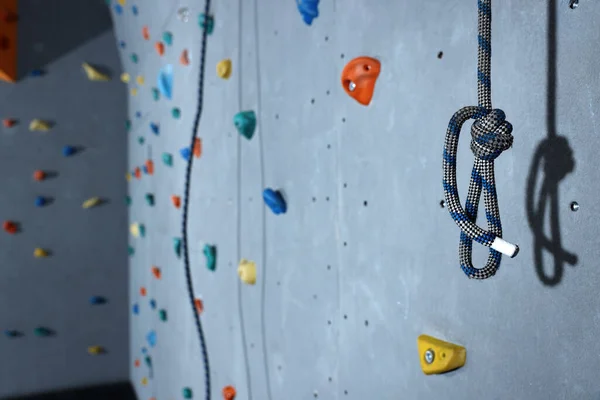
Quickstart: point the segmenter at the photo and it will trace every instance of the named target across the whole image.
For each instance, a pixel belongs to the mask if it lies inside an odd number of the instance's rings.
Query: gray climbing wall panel
[[[597,51],[600,5],[584,0],[577,10],[570,9],[564,1],[494,2],[492,81],[494,105],[503,109],[514,128],[514,146],[496,161],[496,178],[505,238],[520,245],[518,258],[504,260],[498,275],[484,282],[468,280],[458,266],[458,229],[442,206],[442,147],[449,119],[460,107],[476,104],[477,10],[476,1],[320,2],[320,14],[310,27],[304,25],[293,1],[222,1],[214,3],[215,29],[208,41],[204,111],[199,129],[204,155],[194,163],[189,217],[190,251],[195,296],[204,299],[203,324],[209,352],[213,398],[220,398],[224,385],[235,385],[239,399],[504,399],[594,399],[600,394],[595,372],[600,366],[595,330],[600,326],[594,281],[598,280],[595,217],[600,211],[596,196],[597,112],[600,100]],[[185,163],[178,150],[189,145],[195,107],[201,32],[196,19],[204,4],[148,2],[134,16],[128,3],[121,15],[114,15],[117,36],[128,43],[121,59],[132,76],[144,74],[147,82],[130,101],[130,115],[139,110],[144,116],[130,132],[130,171],[152,157],[156,173],[131,180],[131,221],[146,224],[146,238],[130,238],[135,253],[131,260],[131,302],[139,305],[140,313],[132,318],[131,375],[140,398],[181,396],[182,387],[192,387],[195,398],[204,398],[203,362],[185,284],[183,262],[174,254],[172,238],[180,236],[181,211],[173,208],[168,197],[183,193]],[[423,333],[466,346],[468,363],[461,369],[443,376],[425,376],[420,369],[415,338]],[[345,94],[340,85],[340,72],[350,59],[364,55],[378,58],[383,65],[371,106],[363,108]],[[175,71],[173,100],[152,101],[151,88],[161,67],[171,63]],[[231,121],[235,112],[254,109],[258,116],[257,134],[250,142],[238,135]],[[473,160],[466,126],[458,157],[459,190],[464,199]],[[281,188],[290,205],[287,215],[274,216],[264,206],[260,194],[265,187]],[[240,283],[235,271],[240,257],[257,262],[258,278],[255,287]],[[217,271],[207,271],[202,249],[207,242],[218,247]],[[233,76],[226,82],[215,75],[215,64],[224,57],[233,60]],[[161,58],[152,47],[166,29],[174,35],[173,43]],[[179,53],[187,48],[192,55],[189,68],[178,64]],[[475,264],[481,266],[488,253],[475,244]],[[164,151],[174,155],[174,167],[165,167],[159,158]],[[149,348],[144,337],[153,328],[157,333],[156,347]],[[143,363],[142,347],[153,357],[152,375]],[[177,8],[190,7],[190,21],[177,19]],[[146,193],[155,193],[156,205],[150,208],[143,200]],[[152,135],[148,123],[160,122],[160,135]],[[161,267],[163,279],[152,278],[151,266]],[[181,120],[170,117],[171,107],[182,109]],[[161,307],[169,311],[166,323],[157,318]],[[150,27],[150,41],[142,40],[143,25]],[[139,54],[139,64],[131,64],[129,53]],[[574,200],[581,206],[576,213],[569,208]]]

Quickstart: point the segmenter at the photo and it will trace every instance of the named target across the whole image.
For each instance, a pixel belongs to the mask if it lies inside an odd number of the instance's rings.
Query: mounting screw
[[[570,205],[570,207],[571,211],[575,212],[579,210],[579,204],[577,202],[573,201]]]
[[[570,0],[569,3],[569,7],[572,9],[574,9],[578,7],[579,5],[579,0]]]
[[[425,351],[424,355],[424,359],[427,364],[430,364],[434,361],[435,357],[435,352],[431,349],[429,349]]]

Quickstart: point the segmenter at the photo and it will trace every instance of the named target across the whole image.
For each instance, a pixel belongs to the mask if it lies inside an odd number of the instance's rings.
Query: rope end
[[[502,238],[496,237],[492,243],[491,248],[509,257],[513,258],[517,255],[519,251],[519,247],[504,240]]]

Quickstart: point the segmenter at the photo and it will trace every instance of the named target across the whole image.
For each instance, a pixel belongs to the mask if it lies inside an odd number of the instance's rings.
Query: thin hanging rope
[[[184,188],[184,197],[182,223],[182,238],[183,254],[186,280],[189,298],[192,309],[199,338],[203,361],[204,368],[205,388],[205,400],[211,400],[211,392],[210,368],[206,342],[199,314],[195,304],[195,298],[190,266],[188,246],[188,233],[187,226],[188,220],[189,198],[192,166],[194,158],[193,151],[198,130],[203,107],[204,81],[207,40],[209,21],[209,13],[211,0],[206,0],[204,14],[206,18],[202,28],[202,44],[199,69],[198,94],[197,108],[194,121],[190,147],[190,156],[187,164]]]
[[[502,254],[516,257],[519,247],[502,239],[502,229],[494,176],[494,160],[504,151],[511,147],[513,142],[512,125],[506,121],[504,112],[499,109],[492,109],[491,94],[491,0],[478,0],[478,106],[464,107],[454,114],[450,121],[446,135],[443,157],[444,188],[445,198],[449,213],[461,230],[459,249],[459,258],[462,270],[469,278],[486,279],[494,275],[500,266]],[[468,119],[476,119],[471,128],[472,141],[470,147],[475,157],[465,208],[462,208],[458,192],[456,178],[456,162],[459,137],[462,126]],[[472,248],[473,240],[490,248],[486,265],[481,270],[472,266]],[[488,226],[487,232],[475,224],[482,189],[484,193],[485,212]]]

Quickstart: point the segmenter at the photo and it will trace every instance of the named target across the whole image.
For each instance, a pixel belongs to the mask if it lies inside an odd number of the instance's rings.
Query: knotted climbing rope
[[[194,157],[190,154],[186,169],[184,188],[184,199],[182,217],[182,238],[183,254],[187,287],[190,301],[199,337],[202,354],[204,368],[205,390],[205,400],[211,400],[211,393],[210,368],[206,342],[198,310],[195,303],[195,298],[190,266],[188,244],[188,232],[187,228],[191,174]],[[209,24],[207,20],[202,27],[202,45],[200,55],[198,90],[197,96],[198,100],[194,121],[190,147],[191,152],[194,148],[203,107],[204,81],[207,39]],[[211,0],[206,0],[204,14],[208,20]]]
[[[459,257],[462,270],[469,278],[486,279],[494,275],[499,268],[502,254],[514,257],[518,252],[518,246],[510,243],[502,239],[502,229],[494,176],[494,160],[504,151],[511,147],[513,142],[512,125],[506,121],[504,112],[499,109],[492,109],[491,90],[491,0],[478,0],[478,106],[465,107],[456,112],[451,119],[446,134],[443,161],[445,199],[449,213],[461,230],[459,249]],[[462,208],[458,192],[456,178],[456,162],[459,137],[462,126],[468,119],[476,119],[471,128],[471,149],[475,157],[465,208]],[[486,265],[481,270],[472,266],[472,245],[474,241],[490,248]],[[487,231],[475,224],[482,189],[484,193],[484,201],[488,226]]]

